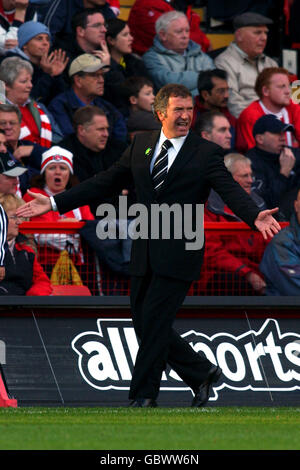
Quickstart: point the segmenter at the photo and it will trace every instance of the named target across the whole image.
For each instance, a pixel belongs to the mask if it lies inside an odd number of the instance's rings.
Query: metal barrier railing
[[[259,264],[266,245],[260,233],[254,231],[242,222],[205,222],[205,254],[200,279],[193,282],[189,291],[188,295],[258,295],[246,280],[243,266],[248,266],[255,272],[259,272]],[[79,232],[86,222],[64,222],[52,223],[25,221],[20,226],[20,231],[31,239],[36,248],[39,260],[49,277],[53,276],[53,269],[60,258],[61,252],[66,249],[68,253],[68,258],[76,269],[82,284],[88,287],[92,295],[130,295],[130,282],[129,278],[115,273],[101,262],[93,249],[89,247],[88,243],[80,237]],[[289,223],[281,223],[283,227]]]

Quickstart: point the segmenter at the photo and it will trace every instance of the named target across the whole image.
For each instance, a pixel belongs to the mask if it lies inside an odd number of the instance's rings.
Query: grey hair
[[[1,62],[0,69],[0,78],[7,86],[12,86],[21,71],[25,69],[27,71],[33,76],[33,67],[29,62],[18,57],[8,57]]]
[[[9,104],[7,103],[5,104],[0,104],[0,114],[1,112],[12,113],[12,112],[16,113],[19,121],[21,124],[22,119],[22,115],[20,110],[19,107],[13,104]]]
[[[177,11],[172,11],[162,14],[157,20],[155,24],[155,29],[157,35],[161,31],[167,31],[168,28],[171,22],[182,17],[187,18],[185,14],[182,12],[175,10]]]
[[[238,153],[228,153],[224,158],[224,163],[228,171],[232,174],[234,170],[234,167],[235,163],[239,161],[243,163],[248,164],[251,166],[251,160],[247,157],[242,154]]]

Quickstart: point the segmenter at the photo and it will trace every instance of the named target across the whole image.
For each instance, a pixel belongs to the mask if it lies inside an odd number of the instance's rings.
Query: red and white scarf
[[[38,110],[40,118],[40,138],[39,145],[45,147],[50,148],[52,144],[52,127],[49,119],[47,115],[35,101],[32,105]],[[23,122],[21,124],[20,134],[19,139],[34,140],[30,139],[31,131],[29,127]]]

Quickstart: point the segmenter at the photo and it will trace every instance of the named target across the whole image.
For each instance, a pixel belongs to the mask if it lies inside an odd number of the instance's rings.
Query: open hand
[[[18,208],[15,214],[20,217],[28,217],[30,218],[44,214],[52,210],[50,199],[49,197],[38,193],[32,192],[28,190],[27,193],[34,199]]]
[[[61,50],[63,49],[59,49],[52,52],[51,52],[48,56],[46,52],[42,57],[40,63],[40,65],[44,72],[45,72],[52,76],[56,76],[61,74],[64,70],[66,67],[69,60],[69,59],[66,55],[66,51]]]
[[[269,236],[271,239],[275,234],[279,232],[281,229],[280,225],[273,216],[274,213],[278,212],[279,208],[273,208],[275,209],[266,210],[259,212],[259,213],[254,223],[256,227],[262,234],[264,239],[267,240]]]

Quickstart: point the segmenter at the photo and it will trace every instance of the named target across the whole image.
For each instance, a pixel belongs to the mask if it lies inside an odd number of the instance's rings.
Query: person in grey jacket
[[[150,76],[154,83],[156,90],[169,83],[174,83],[181,84],[187,87],[194,97],[198,94],[197,83],[199,71],[215,69],[213,61],[209,56],[202,51],[201,46],[189,39],[190,28],[188,20],[184,13],[177,11],[171,11],[160,16],[155,24],[156,32],[152,47],[143,55],[143,60]]]
[[[233,21],[234,35],[234,39],[225,50],[216,57],[214,62],[216,67],[227,71],[229,89],[230,89],[228,104],[228,109],[232,115],[238,118],[241,112],[254,101],[258,99],[255,89],[255,82],[258,75],[265,68],[278,66],[276,61],[264,54],[264,51],[267,43],[268,25],[273,24],[272,20],[257,13],[251,12],[247,12],[235,17]]]

